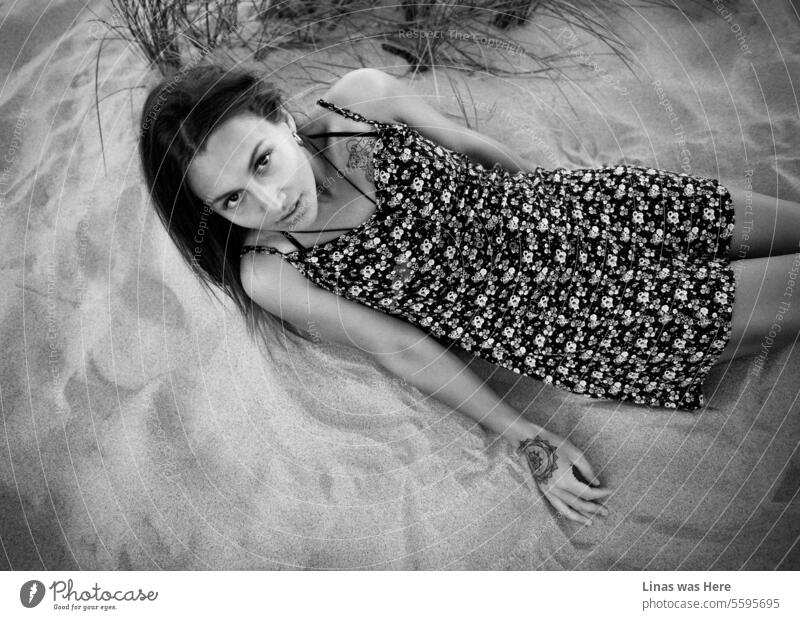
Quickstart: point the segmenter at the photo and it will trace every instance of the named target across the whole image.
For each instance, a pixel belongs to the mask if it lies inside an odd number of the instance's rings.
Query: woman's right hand
[[[591,466],[581,451],[566,439],[554,433],[539,427],[538,431],[520,442],[517,450],[526,460],[538,487],[557,511],[568,519],[590,525],[595,515],[606,516],[610,513],[599,501],[608,497],[612,490],[602,487]],[[574,476],[573,467],[577,469],[581,476],[596,485],[589,486]]]

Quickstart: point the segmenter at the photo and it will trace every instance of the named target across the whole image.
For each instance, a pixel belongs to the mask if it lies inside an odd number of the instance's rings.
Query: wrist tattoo
[[[556,468],[557,459],[556,448],[548,441],[538,436],[521,441],[516,452],[523,454],[526,459],[534,479],[538,482],[542,483],[548,481],[552,476]]]

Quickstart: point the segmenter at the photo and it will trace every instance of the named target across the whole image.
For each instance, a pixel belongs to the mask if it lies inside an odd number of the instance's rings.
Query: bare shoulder
[[[282,288],[291,287],[298,284],[299,273],[278,254],[264,254],[253,252],[249,252],[241,257],[240,268],[240,278],[243,287],[248,296],[255,300],[268,300]]]
[[[240,277],[242,286],[247,296],[260,306],[275,316],[289,321],[302,330],[307,323],[307,315],[314,310],[308,303],[313,295],[315,287],[289,262],[279,254],[272,253],[266,254],[249,252],[243,256],[240,265]]]
[[[385,123],[395,123],[399,121],[396,114],[391,100],[395,90],[401,85],[400,81],[386,72],[372,68],[361,68],[349,72],[337,80],[321,98],[340,107],[344,107],[358,113],[367,118]]]
[[[331,89],[331,94],[336,89],[336,96],[352,109],[369,117],[389,123],[402,123],[415,130],[435,143],[455,152],[479,154],[478,159],[489,161],[495,156],[492,148],[487,156],[483,156],[490,140],[440,112],[437,108],[426,101],[426,97],[419,94],[406,82],[377,69],[367,68],[350,72],[340,79]]]
[[[435,141],[452,150],[460,150],[463,146],[461,137],[467,131],[464,126],[445,116],[435,107],[426,101],[428,97],[421,95],[406,81],[397,78],[383,71],[372,68],[362,68],[348,73],[337,81],[328,92],[331,102],[346,107],[372,119],[388,123],[404,123]]]
[[[420,332],[404,321],[342,297],[315,285],[307,279],[292,265],[276,254],[250,254],[243,256],[240,268],[242,285],[247,295],[257,304],[272,314],[305,331],[313,324],[324,339],[356,347],[370,353],[392,353],[406,350],[421,337]]]

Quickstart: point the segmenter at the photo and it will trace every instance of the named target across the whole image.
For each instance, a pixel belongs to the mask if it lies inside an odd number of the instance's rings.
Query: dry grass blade
[[[463,97],[462,96],[460,91],[449,74],[446,74],[451,90],[460,110],[466,126],[471,129],[479,130],[477,105],[467,82],[465,79],[464,84],[469,94],[469,98],[473,109],[473,123],[470,123]]]
[[[106,39],[105,35],[100,41],[98,47],[98,51],[96,55],[95,72],[94,78],[95,86],[95,105],[97,117],[99,135],[104,167],[104,172],[107,176],[107,169],[104,146],[101,117],[99,103],[99,66],[102,49]]]
[[[114,18],[110,21],[101,18],[99,21],[111,31],[119,34],[121,38],[135,44],[147,62],[158,67],[163,75],[171,70],[181,68],[181,58],[177,37],[179,30],[176,16],[181,4],[185,4],[187,0],[110,0]]]

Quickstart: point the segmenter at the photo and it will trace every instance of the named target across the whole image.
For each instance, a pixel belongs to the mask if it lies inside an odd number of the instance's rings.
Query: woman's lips
[[[297,204],[292,216],[290,220],[290,225],[295,226],[299,223],[298,222],[304,218],[307,212],[308,207],[298,198]]]
[[[294,204],[291,210],[285,215],[280,218],[279,222],[284,222],[290,219],[296,212],[298,208],[299,204],[299,197],[298,199]]]

